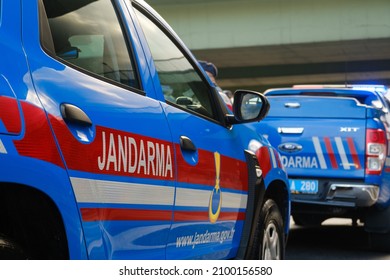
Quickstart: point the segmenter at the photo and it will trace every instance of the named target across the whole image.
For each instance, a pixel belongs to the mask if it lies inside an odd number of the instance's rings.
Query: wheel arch
[[[12,183],[0,183],[0,234],[5,238],[10,239],[22,248],[29,259],[69,259],[69,254],[68,243],[63,218],[58,208],[54,202],[48,195],[37,189],[27,185]]]
[[[289,187],[283,180],[277,179],[268,184],[265,191],[264,200],[262,201],[266,201],[267,199],[271,199],[275,201],[282,215],[283,220],[285,224],[285,226],[284,224],[286,236],[288,234],[290,215],[291,209],[289,191]]]

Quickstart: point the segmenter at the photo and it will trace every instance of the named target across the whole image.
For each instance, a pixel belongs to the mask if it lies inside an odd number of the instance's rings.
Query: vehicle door
[[[234,127],[228,128],[223,123],[223,107],[217,93],[210,85],[190,54],[160,18],[135,5],[136,14],[151,52],[154,62],[151,66],[152,73],[157,71],[156,94],[161,94],[165,113],[172,133],[175,150],[175,160],[177,171],[177,180],[173,223],[169,236],[167,251],[167,259],[190,258],[228,258],[234,256],[237,250],[245,217],[248,190],[247,169],[241,136]]]
[[[23,34],[32,77],[40,101],[44,106],[68,171],[81,217],[88,254],[91,259],[164,259],[166,243],[171,225],[174,196],[174,151],[167,121],[159,101],[154,99],[152,87],[145,73],[143,53],[135,32],[130,16],[123,1],[99,0],[41,0],[39,4],[40,33],[33,30]],[[24,1],[26,11],[35,9],[36,1]]]

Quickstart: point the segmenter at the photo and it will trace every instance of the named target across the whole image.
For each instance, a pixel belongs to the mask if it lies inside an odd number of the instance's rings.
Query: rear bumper
[[[335,183],[331,184],[326,198],[327,201],[349,201],[354,203],[356,207],[369,207],[376,203],[378,199],[379,195],[379,187],[375,185],[369,185],[347,184],[341,184]]]
[[[292,201],[296,203],[304,203],[324,205],[332,206],[349,207],[369,207],[373,205],[378,201],[380,187],[376,185],[356,183],[352,183],[344,182],[340,183],[334,182],[323,182],[320,194],[314,195],[292,194]]]

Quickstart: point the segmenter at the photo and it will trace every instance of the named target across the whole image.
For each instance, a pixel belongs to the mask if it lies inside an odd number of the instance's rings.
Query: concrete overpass
[[[219,69],[218,83],[222,88],[234,90],[238,88],[252,89],[262,91],[267,88],[307,83],[378,83],[390,85],[390,0],[213,0],[145,0],[163,16],[193,52],[197,58],[214,62]]]

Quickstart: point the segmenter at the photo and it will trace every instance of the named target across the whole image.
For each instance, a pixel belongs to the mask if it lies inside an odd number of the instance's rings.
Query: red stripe
[[[356,169],[361,169],[361,166],[356,149],[352,138],[348,137],[350,138],[347,138],[347,142],[352,156],[352,158],[354,162]]]
[[[256,155],[258,159],[260,167],[261,167],[263,175],[264,178],[272,168],[271,158],[270,153],[268,147],[264,146],[263,145],[256,153]]]
[[[129,209],[107,208],[81,208],[80,211],[84,222],[101,221],[170,221],[172,218],[172,211],[168,210],[143,210]],[[209,221],[208,212],[180,211],[175,213],[174,220],[175,222],[194,221]],[[221,212],[218,221],[241,220],[245,219],[245,212]]]
[[[0,119],[3,123],[7,131],[6,132],[14,134],[20,134],[22,129],[21,125],[21,121],[17,100],[13,98],[5,96],[0,96]]]
[[[59,143],[69,169],[99,174],[106,174],[122,176],[130,176],[140,178],[145,178],[162,179],[168,181],[174,180],[174,153],[173,146],[170,142],[130,133],[113,129],[96,126],[96,136],[93,142],[86,144],[79,142],[71,133],[62,119],[52,117],[50,120],[57,137]],[[133,138],[136,142],[139,150],[141,140],[143,141],[145,154],[148,152],[147,147],[148,140],[156,145],[164,145],[165,148],[169,147],[171,155],[172,172],[168,172],[166,177],[156,173],[156,163],[151,169],[147,170],[143,167],[132,172],[128,172],[128,166],[125,170],[123,162],[121,166],[117,165],[115,171],[114,163],[106,164],[101,171],[99,167],[98,160],[103,154],[103,132],[104,132],[106,144],[106,157],[109,149],[110,134],[112,135],[116,145],[119,137],[124,145],[128,145],[125,139]],[[133,152],[130,160],[132,164],[139,159],[135,159],[134,152]],[[118,153],[118,146],[114,152]],[[121,156],[117,154],[117,160]],[[126,159],[128,164],[129,158]],[[130,158],[129,150],[128,154]]]
[[[331,163],[333,169],[338,169],[338,166],[336,158],[332,147],[330,139],[327,137],[325,137],[324,140],[327,152],[327,153],[329,156]]]
[[[107,208],[82,208],[80,209],[83,221],[87,222],[96,221],[120,221],[118,220],[127,221],[170,221],[172,218],[172,211],[168,210],[143,210],[129,209]]]
[[[195,167],[187,163],[181,154],[180,145],[176,144],[176,148],[177,154],[178,182],[212,186],[215,185],[216,171],[214,153],[209,151],[198,149],[198,162]],[[245,162],[221,155],[220,178],[220,186],[223,188],[246,191],[248,188],[247,167]]]
[[[176,211],[174,215],[174,221],[176,222],[193,221],[209,221],[209,216],[207,211],[198,212],[196,211]],[[226,221],[233,220],[231,221],[240,220],[244,220],[245,218],[245,213],[243,212],[221,212],[218,218],[218,221]]]
[[[14,140],[15,146],[19,154],[24,156],[38,159],[55,164],[61,167],[64,167],[62,160],[59,153],[51,130],[47,120],[45,112],[40,108],[30,103],[22,102],[22,108],[25,119],[25,134],[22,140]]]

